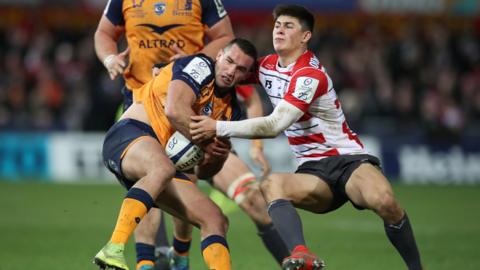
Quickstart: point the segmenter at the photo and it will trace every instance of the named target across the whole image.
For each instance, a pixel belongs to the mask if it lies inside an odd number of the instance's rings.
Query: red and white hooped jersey
[[[363,145],[356,134],[351,131],[347,124],[331,79],[328,75],[316,56],[311,51],[306,51],[298,60],[287,67],[280,67],[278,63],[278,55],[273,54],[260,59],[260,66],[258,72],[258,78],[270,99],[274,108],[283,99],[303,111],[304,115],[284,131],[292,150],[299,164],[309,161],[316,160],[330,156],[349,154],[365,154],[366,152]]]

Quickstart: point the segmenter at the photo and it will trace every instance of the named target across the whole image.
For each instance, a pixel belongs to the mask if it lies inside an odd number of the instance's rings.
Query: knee
[[[403,210],[401,209],[394,196],[391,192],[385,192],[381,194],[380,194],[375,201],[373,207],[378,214],[385,220],[394,220],[399,219],[401,218],[403,214]]]
[[[170,181],[175,175],[176,171],[174,166],[165,166],[161,167],[156,167],[149,170],[147,174],[152,181],[154,181],[160,185],[164,185]]]
[[[215,231],[217,231],[217,234],[221,235],[225,235],[227,233],[229,226],[229,221],[228,217],[221,212],[219,212],[216,219],[214,224],[212,224],[214,228]]]
[[[267,206],[266,202],[261,193],[259,187],[253,187],[245,192],[245,196],[243,201],[239,205],[244,212],[256,223],[263,224],[267,224],[271,222],[271,221],[267,213]]]
[[[211,211],[210,213],[203,216],[199,223],[200,227],[201,230],[208,233],[208,234],[212,234],[225,235],[228,230],[229,226],[229,221],[227,217],[219,209],[214,211]]]
[[[264,205],[266,205],[265,201],[259,188],[257,187],[258,188],[253,187],[255,188],[250,188],[242,193],[244,196],[242,201],[237,204],[246,212],[255,212],[257,207],[262,205],[258,205],[263,202]]]

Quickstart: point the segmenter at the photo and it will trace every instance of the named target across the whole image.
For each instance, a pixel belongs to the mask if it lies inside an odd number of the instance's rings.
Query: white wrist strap
[[[115,54],[111,54],[109,55],[105,58],[103,62],[104,66],[108,69],[110,65],[113,61],[116,55]]]

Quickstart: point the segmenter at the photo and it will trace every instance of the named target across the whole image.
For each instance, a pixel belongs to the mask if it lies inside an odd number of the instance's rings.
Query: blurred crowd
[[[101,64],[96,57],[93,46],[93,31],[84,31],[52,30],[28,24],[14,27],[3,33],[0,39],[0,130],[17,131],[62,131],[105,130],[111,125],[118,105],[121,101],[120,89],[122,85],[121,81],[110,81]]]
[[[434,138],[451,140],[467,136],[478,136],[480,132],[480,89],[480,34],[470,27],[453,30],[442,22],[423,24],[410,23],[393,31],[371,21],[355,31],[333,27],[319,27],[310,46],[317,55],[332,79],[351,127],[362,134],[389,135],[395,134],[416,135],[428,135]],[[21,25],[3,32],[0,37],[0,130],[75,130],[106,130],[111,124],[121,99],[120,91],[122,80],[110,81],[101,63],[97,60],[93,47],[93,30],[73,31],[51,30],[33,25]],[[257,45],[262,55],[272,52],[271,39],[271,23],[255,27],[235,23],[236,35],[252,39]]]

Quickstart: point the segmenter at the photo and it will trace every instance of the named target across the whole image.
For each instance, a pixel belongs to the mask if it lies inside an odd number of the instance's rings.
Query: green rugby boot
[[[125,270],[129,270],[124,255],[124,244],[114,244],[109,241],[95,256],[93,262],[101,268],[99,269],[106,269]]]

